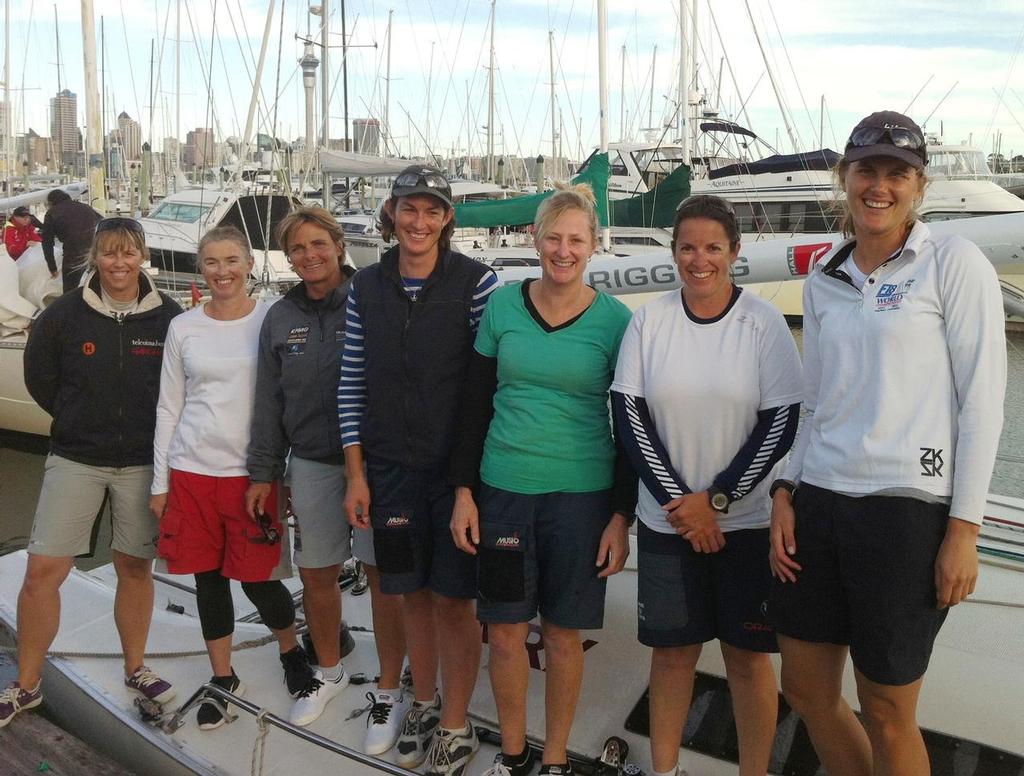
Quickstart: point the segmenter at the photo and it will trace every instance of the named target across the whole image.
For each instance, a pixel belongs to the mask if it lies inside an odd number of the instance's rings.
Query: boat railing
[[[233,722],[238,716],[227,711],[230,705],[255,717],[259,728],[258,736],[263,736],[269,727],[275,727],[302,740],[381,772],[398,776],[408,776],[411,772],[396,765],[383,761],[294,725],[254,703],[248,701],[213,683],[203,685],[169,718],[159,726],[167,734],[173,734],[184,725],[186,715],[200,703],[214,703],[225,718]]]

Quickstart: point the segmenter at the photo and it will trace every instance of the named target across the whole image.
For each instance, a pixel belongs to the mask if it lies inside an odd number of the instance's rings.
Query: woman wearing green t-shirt
[[[566,747],[582,681],[583,653],[579,630],[602,627],[606,578],[622,569],[628,553],[627,532],[636,501],[636,479],[625,456],[617,456],[608,416],[608,395],[620,341],[631,316],[625,305],[583,283],[587,264],[598,244],[594,195],[588,186],[559,189],[538,208],[534,230],[543,273],[539,279],[505,286],[494,293],[481,321],[467,383],[461,436],[452,458],[451,473],[457,488],[451,528],[457,547],[479,557],[478,619],[488,624],[491,682],[499,713],[503,747],[488,775],[519,776],[529,772],[533,759],[526,741],[526,702],[529,664],[525,645],[529,621],[539,612],[547,656],[546,731],[541,774],[568,773]],[[471,489],[480,477],[479,512]]]

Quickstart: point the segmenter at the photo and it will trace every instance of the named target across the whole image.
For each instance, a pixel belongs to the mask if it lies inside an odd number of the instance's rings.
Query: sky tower
[[[306,169],[312,167],[315,150],[315,119],[314,92],[316,81],[316,72],[319,62],[313,52],[314,48],[312,43],[307,42],[304,47],[304,57],[299,61],[303,74],[303,85],[305,97],[305,130],[304,147],[306,158]]]

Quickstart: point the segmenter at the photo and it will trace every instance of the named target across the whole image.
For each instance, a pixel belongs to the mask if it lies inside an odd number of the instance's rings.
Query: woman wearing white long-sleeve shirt
[[[244,496],[249,484],[246,459],[255,388],[259,332],[270,305],[248,297],[246,283],[254,262],[245,236],[232,226],[209,231],[198,246],[198,264],[212,296],[210,301],[178,317],[178,324],[169,330],[165,346],[154,445],[154,475],[151,508],[161,520],[158,551],[172,573],[195,574],[198,613],[214,675],[212,681],[239,695],[243,689],[231,666],[231,646],[234,618],[229,579],[241,581],[243,590],[278,639],[288,690],[296,696],[309,684],[311,669],[295,638],[294,607],[290,594],[279,580],[271,581],[281,559],[283,529],[277,515],[277,497],[267,499],[267,514],[254,521],[247,515]],[[214,704],[203,704],[197,718],[202,729],[217,728],[226,720]]]
[[[906,116],[886,110],[866,117],[852,132],[837,172],[846,194],[846,240],[816,266],[804,287],[804,408],[809,411],[782,479],[774,482],[770,562],[776,579],[768,609],[782,652],[782,685],[788,701],[804,719],[822,763],[831,775],[929,774],[928,758],[915,717],[917,700],[934,641],[949,608],[971,594],[977,575],[976,541],[1001,430],[1006,360],[1001,294],[994,270],[976,246],[956,236],[935,237],[914,213],[925,186],[926,144],[920,128]],[[847,652],[853,660],[863,727],[839,693]]]

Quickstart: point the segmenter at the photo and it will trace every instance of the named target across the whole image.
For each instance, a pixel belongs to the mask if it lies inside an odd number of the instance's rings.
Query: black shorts
[[[599,569],[595,564],[602,535],[611,518],[610,490],[575,493],[519,494],[482,484],[479,500],[480,523],[478,620],[488,623],[528,623],[539,611],[544,620],[566,629],[600,629],[603,625],[606,579],[598,577]]]
[[[640,522],[638,529],[638,613],[640,642],[650,647],[677,647],[703,643],[715,639],[738,648],[756,652],[778,652],[775,637],[764,616],[765,603],[771,584],[771,573],[768,561],[769,533],[767,528],[731,531],[725,534],[725,547],[717,553],[698,553],[680,535],[657,533]]]
[[[947,527],[949,507],[912,498],[889,496],[850,497],[804,483],[794,495],[796,554],[794,558],[802,567],[795,583],[774,581],[769,603],[769,620],[779,634],[806,641],[849,645],[854,666],[874,683],[894,686],[910,684],[925,674],[935,639],[949,610],[937,608],[934,574],[935,561]]]
[[[453,598],[471,599],[476,597],[476,558],[458,549],[451,535],[450,524],[454,502],[454,490],[448,483],[443,467],[413,470],[391,461],[367,457],[366,467],[371,499],[370,514],[376,560],[383,593],[406,594],[428,588],[438,594]]]

